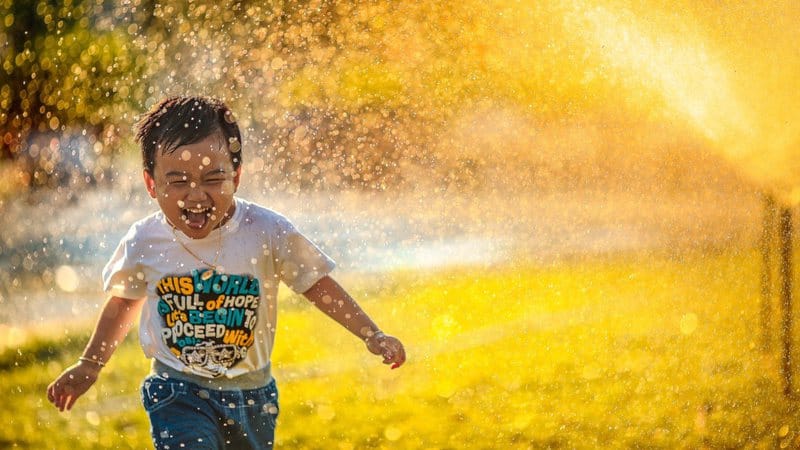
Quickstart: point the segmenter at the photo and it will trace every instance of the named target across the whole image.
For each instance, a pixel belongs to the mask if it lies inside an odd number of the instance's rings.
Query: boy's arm
[[[61,375],[48,386],[47,390],[48,400],[52,403],[61,411],[70,410],[77,399],[87,391],[95,382],[101,369],[108,361],[118,346],[124,339],[142,307],[144,299],[128,299],[111,296],[104,306],[91,338],[78,362],[65,370]]]
[[[371,352],[384,357],[383,363],[392,364],[392,368],[398,367],[404,363],[406,358],[405,351],[402,344],[397,338],[384,334],[355,301],[331,276],[325,276],[316,283],[307,291],[302,294],[324,313],[340,324],[353,334],[363,340]]]

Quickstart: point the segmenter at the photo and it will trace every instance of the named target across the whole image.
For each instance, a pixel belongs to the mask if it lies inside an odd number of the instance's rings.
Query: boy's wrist
[[[95,368],[98,372],[105,367],[105,363],[97,359],[84,356],[78,357],[79,364],[84,365],[91,366]]]
[[[368,332],[368,334],[363,339],[365,343],[369,343],[372,339],[384,337],[386,335],[380,330],[379,330],[372,332]]]

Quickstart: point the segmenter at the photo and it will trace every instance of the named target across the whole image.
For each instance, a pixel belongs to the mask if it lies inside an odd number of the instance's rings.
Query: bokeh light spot
[[[95,427],[100,425],[100,418],[99,414],[95,411],[87,411],[85,415],[86,420],[90,425],[95,426]]]
[[[55,270],[55,281],[60,290],[67,292],[74,292],[78,289],[80,282],[78,274],[73,267],[66,265],[62,265]]]
[[[396,441],[402,437],[403,433],[399,428],[389,425],[384,431],[384,435],[388,441]]]
[[[687,335],[691,335],[696,329],[698,325],[698,318],[696,314],[692,313],[687,313],[682,316],[680,320],[680,329],[682,334]]]

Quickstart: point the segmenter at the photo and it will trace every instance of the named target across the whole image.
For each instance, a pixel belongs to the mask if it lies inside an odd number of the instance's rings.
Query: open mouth
[[[207,223],[212,213],[212,208],[208,207],[197,207],[195,208],[186,208],[182,209],[182,218],[188,227],[195,229],[202,229]]]

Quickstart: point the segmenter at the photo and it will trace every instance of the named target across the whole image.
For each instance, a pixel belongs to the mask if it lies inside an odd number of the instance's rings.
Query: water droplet
[[[80,280],[77,272],[71,266],[63,265],[56,269],[55,274],[55,282],[60,289],[65,292],[75,292],[79,286]]]
[[[322,298],[322,302],[326,304],[330,304],[332,301],[332,297],[329,295],[324,295]]]
[[[182,200],[178,200],[177,202],[177,206],[180,208],[184,208],[185,206],[185,202]]]
[[[453,381],[446,379],[442,379],[437,382],[435,388],[437,395],[444,398],[448,398],[455,394],[458,388]]]
[[[211,164],[211,159],[207,156],[205,156],[202,160],[202,162],[203,166],[207,166]]]
[[[325,421],[330,421],[335,417],[336,413],[334,408],[328,405],[320,404],[317,409],[317,413],[320,418]]]
[[[274,70],[278,70],[282,68],[285,64],[285,62],[282,58],[278,57],[275,57],[271,62],[270,67]]]
[[[389,425],[384,431],[384,435],[388,441],[396,441],[401,437],[403,433],[402,432],[399,428]]]
[[[233,137],[229,139],[229,148],[230,152],[235,153],[239,152],[241,149],[241,145],[239,141],[239,140],[234,137]]]
[[[189,161],[191,158],[191,152],[187,150],[184,150],[181,154],[181,159],[185,161]]]
[[[687,313],[682,316],[680,320],[680,328],[681,332],[685,335],[691,335],[696,329],[698,325],[698,318],[696,314],[692,313]]]
[[[279,413],[277,407],[272,403],[267,403],[262,406],[262,411],[266,413],[275,414]]]
[[[100,425],[100,418],[99,414],[95,411],[87,411],[85,416],[88,423],[93,426],[97,426]]]

